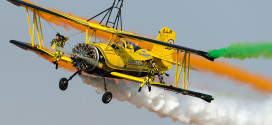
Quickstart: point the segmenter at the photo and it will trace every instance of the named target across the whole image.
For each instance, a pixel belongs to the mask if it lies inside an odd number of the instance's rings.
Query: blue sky
[[[127,102],[120,102],[114,99],[110,104],[106,105],[101,102],[101,96],[95,92],[96,89],[84,84],[79,77],[75,77],[70,83],[68,90],[64,92],[60,91],[58,87],[58,82],[61,77],[68,77],[73,74],[62,69],[56,71],[51,63],[40,58],[31,52],[24,51],[8,42],[12,39],[30,42],[29,34],[26,15],[24,8],[15,6],[7,1],[0,0],[0,12],[1,16],[0,31],[1,36],[0,55],[1,59],[0,64],[1,68],[0,91],[0,124],[24,124],[57,125],[61,124],[70,125],[76,124],[87,125],[95,125],[114,124],[125,125],[148,124],[167,125],[181,124],[178,122],[174,122],[169,118],[160,118],[154,113],[150,112],[144,108],[138,109]],[[166,26],[172,29],[176,32],[176,44],[206,51],[212,49],[224,47],[240,41],[272,41],[272,22],[271,9],[272,2],[269,0],[227,0],[223,1],[213,0],[172,0],[168,1],[156,0],[151,0],[147,1],[143,0],[127,0],[124,2],[123,15],[124,29],[127,31],[133,31],[142,35],[156,37],[159,31],[162,27]],[[191,81],[193,88],[200,90],[204,87],[208,87],[214,93],[220,90],[222,95],[233,95],[228,98],[240,97],[242,100],[251,94],[261,98],[262,95],[243,84],[238,84],[226,78],[207,73],[192,72]],[[112,0],[87,0],[67,1],[63,0],[55,1],[47,1],[31,0],[35,3],[43,6],[57,9],[83,17],[91,17],[112,5]],[[254,73],[260,73],[272,79],[271,69],[272,60],[263,59],[247,59],[243,61],[232,59],[219,59],[244,68]],[[45,40],[47,44],[53,39],[56,33],[46,22],[42,20]],[[84,34],[72,37],[69,41],[69,45],[72,46],[80,42],[84,42],[85,38]],[[79,32],[75,30],[66,31],[61,27],[54,26],[58,31],[65,35],[69,35]]]

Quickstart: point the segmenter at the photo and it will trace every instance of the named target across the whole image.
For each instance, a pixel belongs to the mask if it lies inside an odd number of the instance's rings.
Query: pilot
[[[69,38],[59,34],[58,32],[56,35],[56,39],[54,39],[50,42],[51,44],[51,48],[55,43],[55,46],[60,47],[64,47],[65,43],[65,42],[69,40]],[[56,65],[56,69],[58,69],[58,62],[63,55],[63,53],[58,51],[56,51],[54,57],[55,62],[54,60],[53,63],[54,64]]]
[[[152,60],[151,65],[149,65],[148,73],[144,81],[141,85],[138,91],[139,92],[141,91],[142,87],[146,84],[148,86],[149,92],[151,91],[151,87],[150,82],[153,82],[155,79],[155,74],[160,74],[158,73],[165,74],[167,76],[168,76],[170,75],[162,71],[159,71],[157,67],[156,69],[156,63],[157,62],[153,61]]]
[[[129,49],[133,49],[133,46],[131,42],[127,42],[127,48]]]
[[[127,48],[131,49],[131,43],[127,43]]]

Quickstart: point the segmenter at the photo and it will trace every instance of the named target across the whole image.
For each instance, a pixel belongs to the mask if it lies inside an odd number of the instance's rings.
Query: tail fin
[[[156,54],[159,58],[155,61],[158,62],[158,67],[159,65],[160,70],[167,71],[165,70],[170,70],[173,64],[166,61],[160,60],[161,59],[172,61],[173,61],[173,49],[171,49],[165,46],[155,44],[152,50],[152,53]],[[164,42],[171,43],[169,44],[174,44],[175,42],[175,32],[172,30],[166,27],[163,27],[160,31],[158,36],[157,39],[158,40]]]

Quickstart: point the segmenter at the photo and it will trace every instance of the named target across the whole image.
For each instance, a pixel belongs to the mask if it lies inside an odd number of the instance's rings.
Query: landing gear
[[[112,93],[108,91],[107,91],[103,94],[102,98],[102,102],[106,104],[108,104],[112,99]]]
[[[65,91],[68,87],[68,83],[71,79],[72,80],[73,77],[78,74],[81,74],[81,71],[80,70],[76,72],[68,79],[64,78],[61,78],[59,82],[59,86],[60,90]],[[105,77],[104,79],[103,77],[104,81],[104,88],[105,92],[102,97],[102,101],[104,104],[108,104],[112,99],[113,96],[111,92],[107,90],[106,83]]]
[[[59,82],[59,86],[60,90],[65,91],[68,87],[68,80],[65,78],[61,78]]]
[[[112,99],[112,93],[111,92],[107,90],[106,86],[106,82],[104,77],[104,88],[105,92],[102,97],[102,101],[104,104],[108,104]]]
[[[71,79],[72,80],[73,77],[79,73],[81,73],[81,71],[78,71],[74,73],[68,80],[65,78],[61,78],[59,82],[59,86],[60,90],[65,91],[68,87],[68,83]]]
[[[58,68],[58,61],[53,61],[52,63],[56,66],[56,71]]]

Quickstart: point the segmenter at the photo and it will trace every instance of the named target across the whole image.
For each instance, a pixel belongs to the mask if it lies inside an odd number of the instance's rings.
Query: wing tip
[[[212,57],[208,57],[206,54],[205,56],[202,56],[211,61],[214,61],[216,59]]]
[[[9,2],[19,7],[22,5],[14,0],[6,0]]]
[[[164,84],[165,85],[159,84],[150,84],[152,85],[163,88],[164,89],[175,92],[185,95],[191,96],[194,97],[199,98],[209,103],[210,103],[215,99],[210,95],[202,93],[189,90],[187,90],[179,88],[172,86],[173,85],[168,86]]]
[[[207,56],[208,53],[203,51],[199,51],[198,54],[203,57],[211,61],[214,61],[215,59],[215,58]]]

